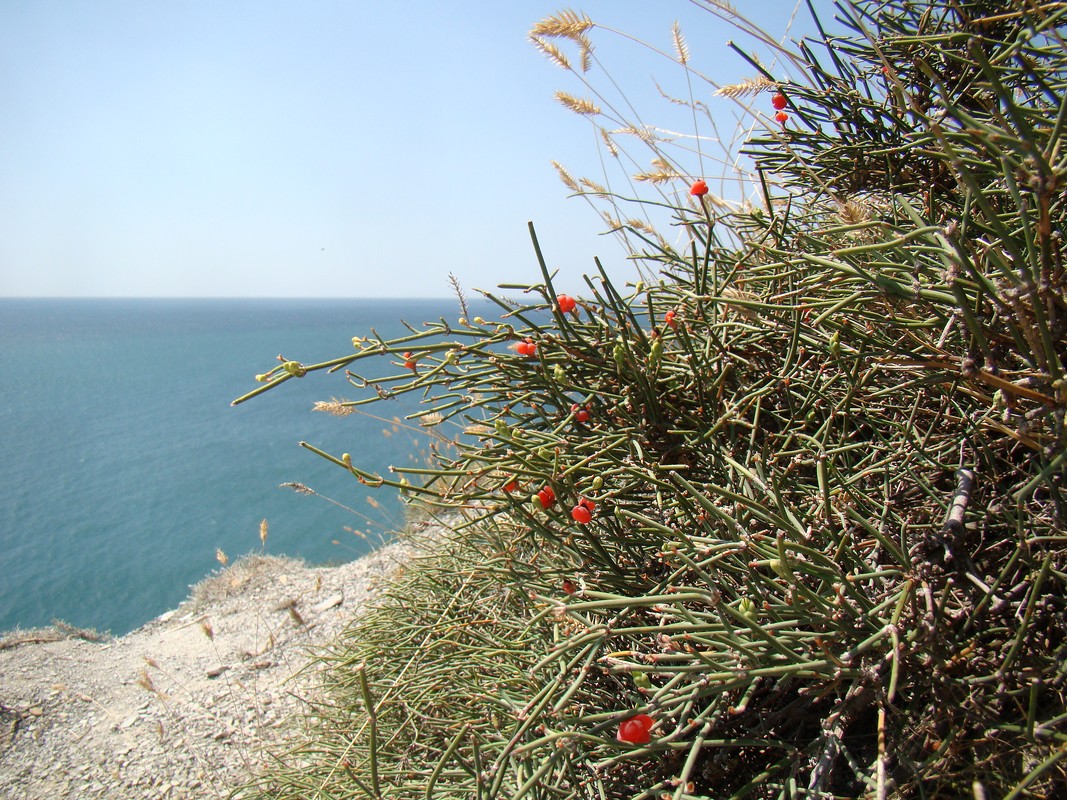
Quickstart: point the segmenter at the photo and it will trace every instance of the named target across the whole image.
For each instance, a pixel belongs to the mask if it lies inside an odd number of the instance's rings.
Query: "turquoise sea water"
[[[190,586],[218,567],[216,547],[233,557],[260,549],[259,520],[268,519],[267,552],[301,557],[318,564],[355,558],[374,546],[345,528],[371,532],[371,539],[403,523],[403,508],[394,492],[364,488],[342,470],[297,445],[302,439],[335,453],[349,451],[357,463],[374,471],[417,461],[428,444],[425,436],[359,414],[340,418],[310,411],[314,401],[364,396],[339,374],[318,373],[288,383],[236,408],[229,401],[255,387],[253,376],[274,366],[279,353],[307,364],[350,353],[352,335],[403,333],[401,318],[413,323],[459,315],[455,300],[68,300],[0,299],[0,616],[0,630],[48,624],[53,619],[123,634],[182,601]],[[354,514],[324,500],[278,487],[289,481],[301,482],[359,513]],[[371,405],[368,411],[386,417],[411,413],[416,403]],[[372,375],[395,371],[383,362]]]

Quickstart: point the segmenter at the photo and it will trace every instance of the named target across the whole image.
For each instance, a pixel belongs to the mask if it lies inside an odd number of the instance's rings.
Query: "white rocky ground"
[[[47,636],[14,633],[0,640],[0,798],[15,800],[190,798],[225,797],[233,786],[261,765],[265,746],[279,742],[316,683],[315,665],[309,666],[308,651],[331,640],[356,616],[380,577],[393,569],[406,553],[400,545],[390,545],[359,561],[333,568],[311,568],[299,562],[271,557],[249,557],[199,585],[182,606],[124,637],[97,643],[73,638],[44,642],[31,640]]]

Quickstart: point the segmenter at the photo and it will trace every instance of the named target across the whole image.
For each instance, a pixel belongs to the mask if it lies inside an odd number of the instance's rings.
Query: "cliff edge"
[[[99,642],[57,637],[54,631],[13,632],[0,640],[0,797],[21,800],[69,798],[222,798],[263,763],[268,747],[279,743],[317,687],[317,667],[308,654],[333,640],[359,612],[380,579],[402,562],[407,550],[394,543],[348,565],[323,568],[272,556],[249,556],[198,584],[184,604],[125,636]]]

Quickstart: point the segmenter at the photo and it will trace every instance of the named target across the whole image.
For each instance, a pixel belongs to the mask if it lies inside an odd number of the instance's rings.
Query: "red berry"
[[[673,309],[667,311],[664,316],[664,323],[673,329],[677,329],[676,313]]]
[[[772,105],[776,110],[780,111],[786,107],[788,102],[786,97],[780,92],[773,95],[771,99]]]
[[[579,505],[584,507],[591,511],[596,508],[596,503],[589,499],[584,497],[579,499]]]
[[[546,509],[552,506],[556,500],[554,492],[552,488],[545,486],[537,495],[543,508]]]
[[[568,313],[574,310],[576,306],[576,301],[571,297],[565,294],[557,295],[557,301],[559,309],[562,313]]]
[[[788,119],[789,115],[783,111],[779,111],[775,116],[775,119],[780,123],[784,124]]]
[[[576,592],[578,587],[574,582],[569,579],[564,579],[562,583],[562,587],[565,593],[570,595]]]
[[[411,360],[413,357],[413,352],[411,351],[406,351],[403,355],[406,361],[407,360]]]
[[[709,190],[705,180],[699,179],[691,185],[690,194],[697,197],[701,197],[707,194]]]
[[[404,366],[408,369],[415,370],[417,366],[417,362],[410,360],[406,360]]]
[[[580,423],[587,422],[591,416],[587,408],[580,407],[578,404],[572,404],[571,411],[576,421]]]
[[[513,492],[517,489],[518,485],[516,480],[512,479],[503,485],[503,490],[508,493]]]
[[[653,724],[652,718],[646,714],[638,714],[621,722],[617,734],[617,740],[621,742],[636,745],[646,744],[651,740],[650,731]]]
[[[584,525],[589,524],[592,518],[591,510],[581,503],[572,509],[571,514],[572,518],[577,522]]]

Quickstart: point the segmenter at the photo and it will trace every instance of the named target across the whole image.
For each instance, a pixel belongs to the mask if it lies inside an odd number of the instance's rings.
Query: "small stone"
[[[342,593],[337,593],[328,597],[321,602],[315,605],[312,609],[313,613],[317,614],[342,604],[344,600],[344,597]]]
[[[38,717],[42,716],[44,712],[42,708],[38,706],[33,706],[28,709],[28,713],[34,717]]]

